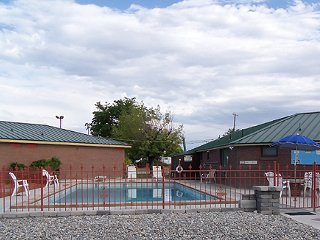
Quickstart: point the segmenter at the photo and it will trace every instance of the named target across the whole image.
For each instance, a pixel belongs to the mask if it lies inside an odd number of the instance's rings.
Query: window
[[[221,149],[220,152],[220,164],[224,167],[228,166],[229,164],[229,162],[228,149]]]
[[[278,149],[275,147],[263,146],[261,149],[261,153],[262,157],[277,157],[278,155]]]

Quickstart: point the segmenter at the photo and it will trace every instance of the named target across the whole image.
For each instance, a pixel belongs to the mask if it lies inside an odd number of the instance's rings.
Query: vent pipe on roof
[[[302,128],[301,130],[301,123],[299,123],[298,133],[301,132]]]

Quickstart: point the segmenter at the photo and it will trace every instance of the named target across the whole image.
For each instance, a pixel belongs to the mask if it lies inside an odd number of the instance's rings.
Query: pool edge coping
[[[240,208],[236,207],[231,207],[229,208],[202,208],[180,209],[130,209],[108,210],[93,210],[63,211],[57,212],[57,211],[21,212],[9,212],[0,214],[0,218],[15,218],[36,217],[57,217],[80,216],[88,216],[111,215],[130,215],[153,214],[158,214],[181,213],[185,213],[216,212],[239,211],[244,211]]]

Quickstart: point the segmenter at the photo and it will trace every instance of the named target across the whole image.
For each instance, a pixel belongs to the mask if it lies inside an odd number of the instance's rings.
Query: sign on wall
[[[161,157],[160,161],[166,164],[171,164],[171,157]]]
[[[192,155],[185,155],[184,158],[184,162],[192,162]]]
[[[250,161],[240,161],[240,164],[245,165],[257,164],[257,161],[256,160],[252,160]]]
[[[298,150],[298,157],[297,164],[306,165],[312,165],[315,160],[317,164],[320,164],[320,150],[314,151],[306,151]],[[296,150],[292,150],[291,153],[291,164],[294,164],[295,160],[295,156]]]

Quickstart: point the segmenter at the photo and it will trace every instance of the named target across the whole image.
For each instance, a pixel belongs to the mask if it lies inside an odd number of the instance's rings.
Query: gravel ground
[[[212,212],[190,213],[147,214],[135,215],[108,215],[86,216],[21,218],[11,219],[0,219],[0,239],[118,239],[197,239],[287,239],[320,239],[320,231],[309,226],[297,222],[291,219],[281,215],[266,215],[236,211],[234,212]]]

